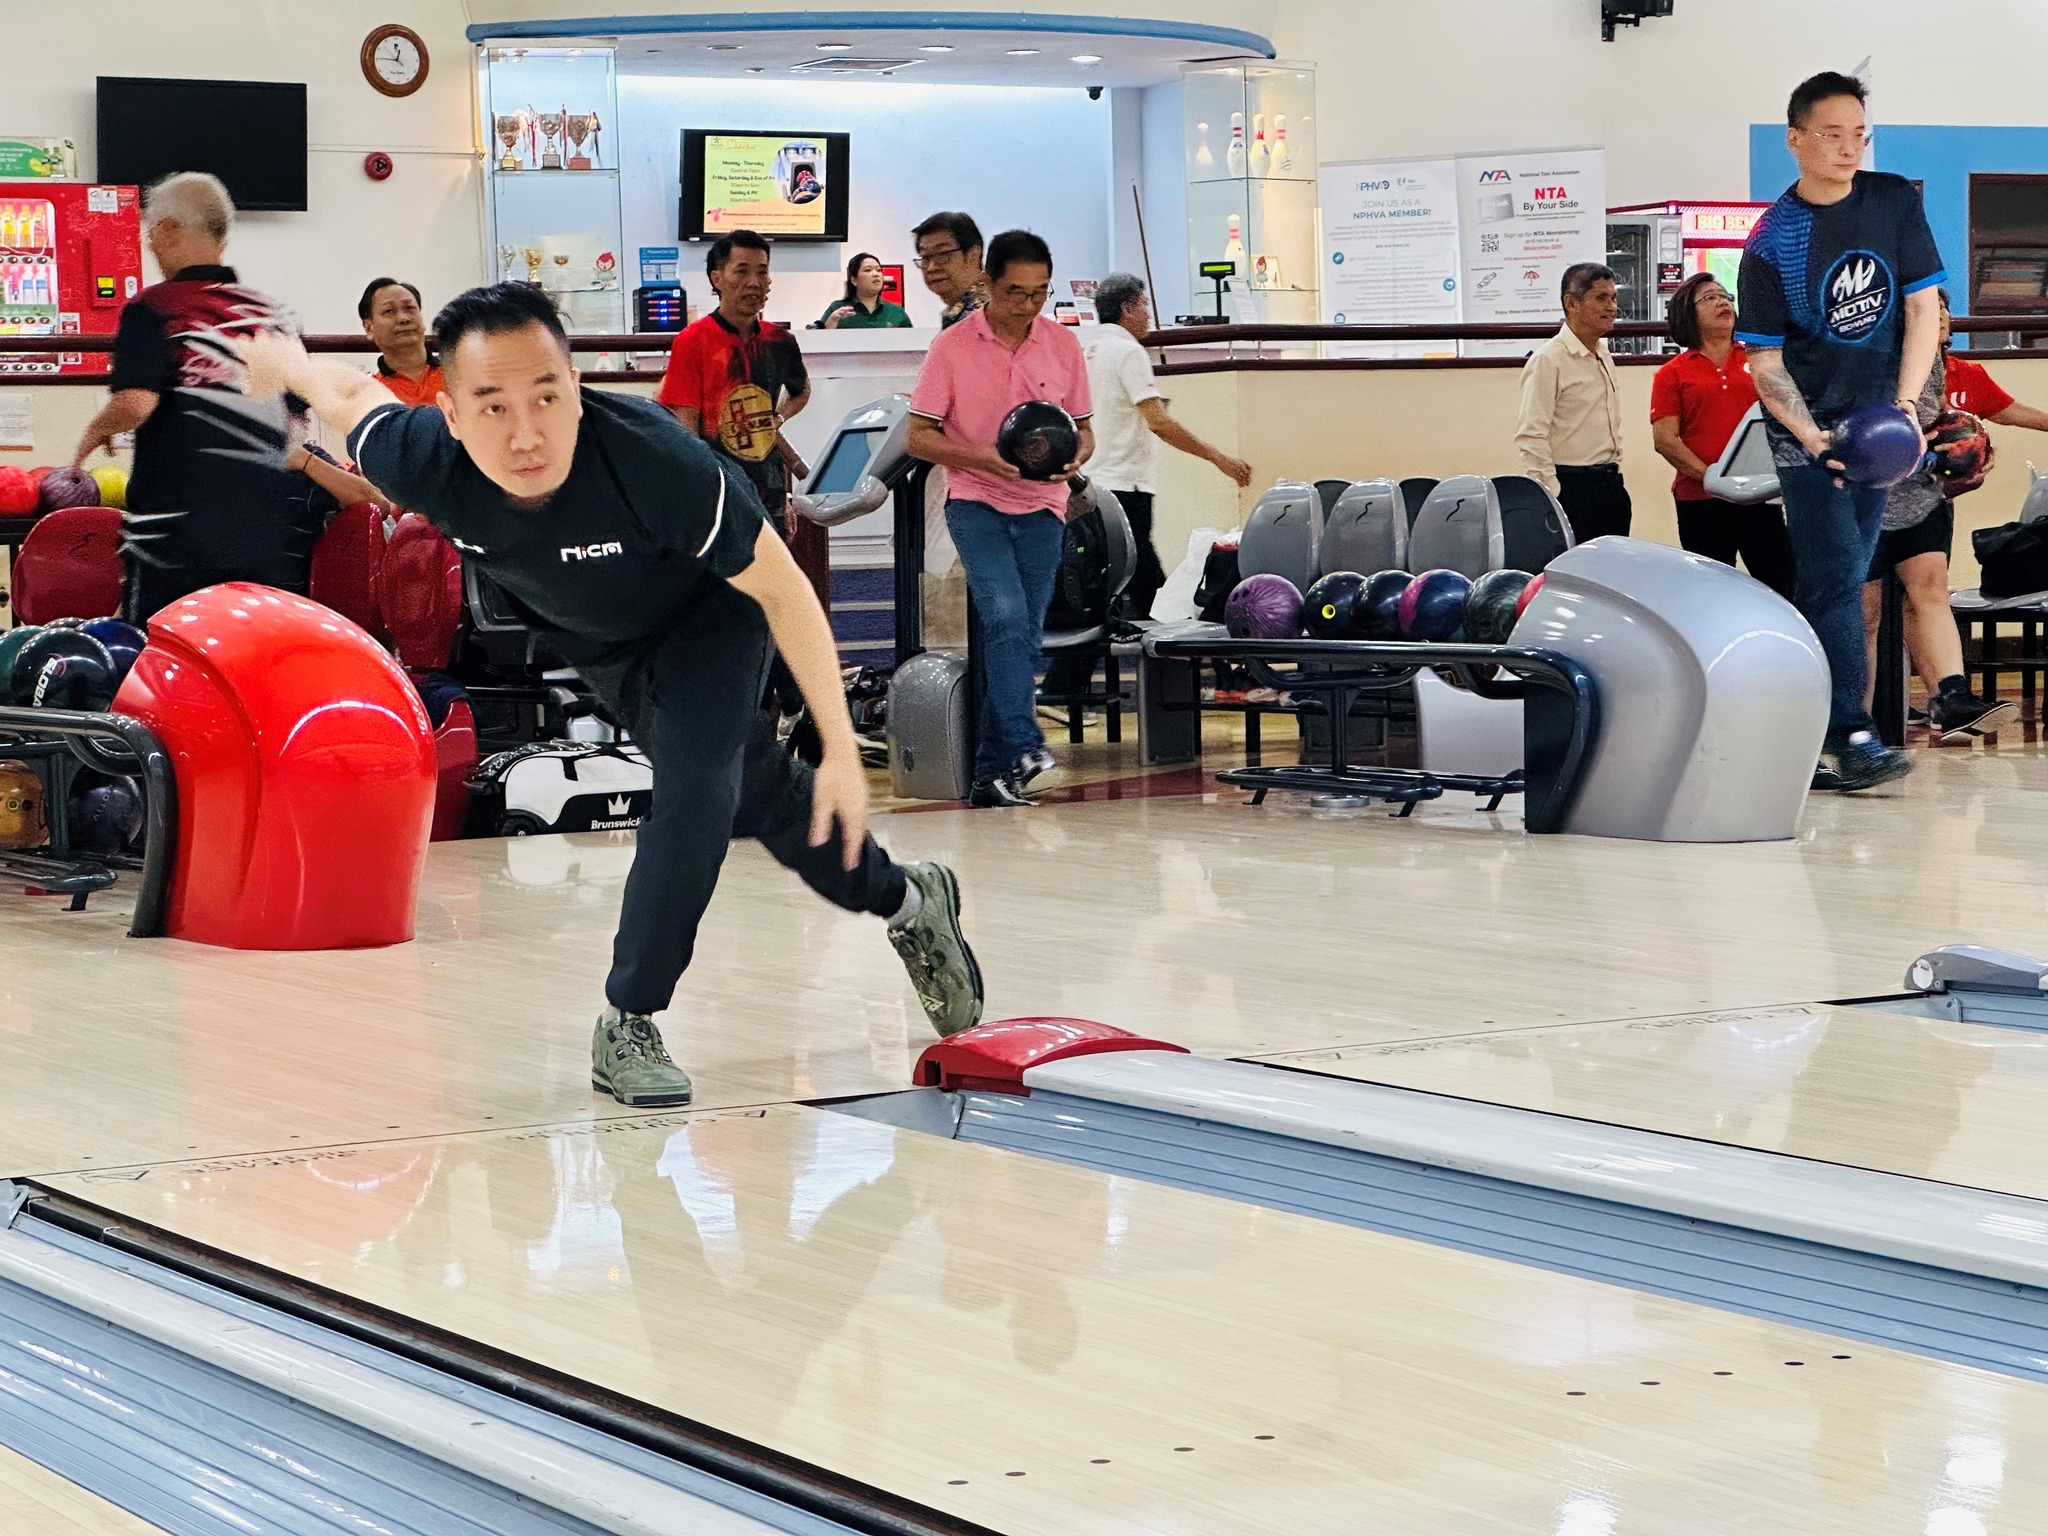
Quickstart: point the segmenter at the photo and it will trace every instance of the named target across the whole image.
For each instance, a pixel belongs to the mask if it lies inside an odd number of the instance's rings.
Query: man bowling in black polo
[[[743,477],[650,400],[581,388],[554,306],[538,289],[507,283],[465,292],[437,315],[434,334],[449,386],[434,406],[404,407],[372,377],[343,363],[312,359],[296,339],[269,332],[246,343],[250,394],[295,393],[347,440],[361,473],[396,503],[423,512],[522,607],[629,730],[654,767],[653,809],[641,825],[593,1045],[593,1085],[634,1106],[687,1102],[690,1080],[672,1061],[650,1016],[670,1004],[733,836],[753,837],[830,902],[882,917],[933,1027],[944,1036],[972,1026],[982,1011],[981,977],[960,928],[958,882],[944,865],[894,862],[866,833],[866,780],[843,697],[835,643],[825,613]],[[772,643],[792,671],[825,743],[816,771],[780,751],[758,703]]]

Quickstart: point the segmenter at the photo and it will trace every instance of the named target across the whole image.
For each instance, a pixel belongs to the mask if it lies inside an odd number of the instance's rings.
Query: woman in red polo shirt
[[[1651,415],[1656,450],[1678,470],[1673,486],[1682,548],[1733,565],[1739,558],[1752,576],[1790,599],[1793,585],[1794,558],[1780,502],[1740,505],[1711,496],[1702,482],[1757,396],[1742,346],[1733,340],[1736,314],[1733,298],[1711,274],[1701,272],[1686,280],[1668,302],[1667,318],[1672,338],[1687,350],[1660,367],[1652,384]]]

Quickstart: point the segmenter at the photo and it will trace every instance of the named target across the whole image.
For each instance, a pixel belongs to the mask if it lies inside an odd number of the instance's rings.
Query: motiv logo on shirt
[[[561,547],[560,558],[563,563],[600,559],[622,554],[622,543],[618,541],[604,541]]]
[[[1893,303],[1893,283],[1890,269],[1879,255],[1865,250],[1851,250],[1840,257],[1823,282],[1827,332],[1837,341],[1856,343],[1867,339],[1884,320]]]

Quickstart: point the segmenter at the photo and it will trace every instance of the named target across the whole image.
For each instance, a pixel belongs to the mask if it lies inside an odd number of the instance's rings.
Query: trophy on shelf
[[[544,112],[535,114],[535,120],[543,137],[542,149],[539,166],[542,170],[563,170],[563,159],[556,142],[564,128],[565,112]]]
[[[546,254],[540,247],[527,246],[522,248],[520,253],[528,268],[527,283],[531,286],[540,287],[540,268]]]
[[[524,161],[517,151],[517,145],[526,128],[524,112],[495,114],[493,122],[496,134],[506,151],[497,164],[500,171],[519,171],[525,169]]]
[[[574,171],[587,171],[593,169],[593,159],[582,151],[586,140],[592,139],[600,125],[596,112],[564,114],[565,131],[573,151],[567,162],[567,169]]]
[[[497,249],[498,263],[498,277],[500,281],[509,282],[513,280],[514,263],[518,254],[514,247],[507,245],[500,245]]]
[[[552,261],[555,267],[555,276],[557,280],[554,286],[559,290],[566,290],[569,266],[571,258],[567,251],[558,250],[552,253]]]

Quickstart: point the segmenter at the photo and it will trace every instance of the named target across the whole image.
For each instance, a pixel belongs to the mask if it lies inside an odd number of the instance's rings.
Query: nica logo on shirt
[[[1890,268],[1879,255],[1866,250],[1852,250],[1841,256],[1823,281],[1822,292],[1827,331],[1832,339],[1846,343],[1858,343],[1868,339],[1881,324],[1892,306],[1894,285]]]

